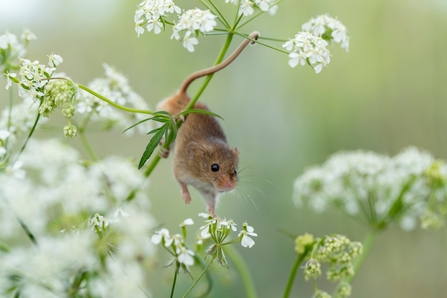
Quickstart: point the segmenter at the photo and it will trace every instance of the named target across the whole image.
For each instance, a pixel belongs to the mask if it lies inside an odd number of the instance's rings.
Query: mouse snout
[[[226,180],[224,181],[223,181],[219,188],[221,192],[224,192],[232,190],[236,187],[236,182],[231,180]]]

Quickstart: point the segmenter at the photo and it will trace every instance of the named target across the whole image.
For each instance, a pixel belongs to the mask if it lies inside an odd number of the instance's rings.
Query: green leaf
[[[185,115],[193,113],[204,114],[220,118],[220,119],[224,120],[221,116],[217,114],[207,110],[197,109],[191,109],[184,111],[178,114],[179,115]]]
[[[156,133],[158,131],[163,130],[165,129],[165,125],[164,125],[160,127],[152,130],[147,133],[147,135],[149,135],[153,133]]]
[[[138,168],[139,170],[143,166],[150,157],[155,149],[159,144],[164,134],[168,127],[166,124],[159,129],[151,139],[148,144],[140,160]]]
[[[123,133],[136,126],[142,123],[150,120],[154,118],[152,117],[148,118],[147,118],[136,123],[125,129],[122,133]]]

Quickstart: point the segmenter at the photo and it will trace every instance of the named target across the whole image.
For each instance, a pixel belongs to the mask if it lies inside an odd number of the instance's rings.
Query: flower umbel
[[[349,47],[349,37],[347,37],[347,30],[345,26],[338,20],[331,17],[327,14],[324,14],[311,19],[311,20],[302,25],[302,29],[313,34],[313,35],[322,37],[325,40],[329,42],[333,40],[335,43],[340,43],[341,47],[348,51]]]
[[[321,72],[322,68],[327,65],[330,61],[330,55],[329,50],[325,47],[329,44],[319,36],[315,36],[308,32],[299,32],[294,38],[283,44],[283,48],[290,52],[289,57],[290,58],[289,63],[290,67],[295,67],[299,64],[302,65],[309,64],[315,71],[317,73]]]

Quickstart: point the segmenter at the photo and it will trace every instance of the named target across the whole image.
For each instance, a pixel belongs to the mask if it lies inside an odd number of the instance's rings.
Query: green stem
[[[13,97],[13,88],[9,88],[9,101],[8,114],[7,129],[8,133],[10,131],[12,116]],[[7,148],[9,137],[5,140],[5,148]]]
[[[215,259],[215,257],[212,258],[212,259],[204,269],[199,276],[195,281],[191,287],[188,290],[183,297],[183,298],[187,297],[188,293],[189,295],[190,293],[200,280],[209,268],[214,261]]]
[[[289,54],[289,52],[285,50],[275,47],[259,41],[251,38],[246,34],[241,33],[237,32],[234,33],[244,38],[249,39],[249,40],[266,47],[280,52],[282,53]]]
[[[223,20],[223,24],[229,28],[230,28],[230,25],[229,24],[223,15],[217,7],[213,2],[212,0],[208,0],[210,3],[214,8],[222,19]]]
[[[375,242],[379,232],[379,230],[373,229],[375,230],[370,230],[365,239],[363,242],[363,250],[362,254],[358,256],[354,263],[354,275],[349,277],[346,281],[349,283],[351,283],[357,275],[359,270],[363,264],[370,252]]]
[[[284,293],[283,298],[285,298],[289,297],[297,271],[304,258],[306,255],[306,253],[301,253],[303,254],[299,254],[297,259],[294,264],[287,283],[286,288]]]
[[[200,298],[207,297],[211,291],[213,287],[213,280],[211,275],[209,271],[206,271],[206,278],[208,283],[207,286],[206,290],[202,292],[199,296],[196,297]],[[196,261],[200,263],[201,267],[204,269],[207,265],[202,258],[198,257],[196,253],[194,256],[193,256]],[[188,246],[187,248],[189,249]]]
[[[206,0],[200,0],[200,1],[207,9],[211,11],[212,14],[217,15],[219,14],[220,15],[219,13],[214,11],[213,8],[208,5],[205,1]],[[227,26],[227,21],[223,18],[221,16],[217,16],[217,18],[223,25]]]
[[[196,102],[203,92],[214,75],[214,73],[207,75],[203,84],[194,97],[189,103],[186,107],[185,110],[191,109],[195,104]],[[223,59],[231,43],[232,39],[234,35],[235,34],[231,33],[229,34],[228,34],[225,42],[214,64],[215,65],[219,64]]]
[[[178,274],[179,269],[179,265],[177,261],[177,265],[176,268],[173,282],[171,291],[170,298],[173,298],[175,288]]]
[[[30,132],[25,141],[22,147],[17,156],[15,161],[17,161],[22,153],[25,149],[29,140],[33,134],[40,118],[40,113],[38,112],[34,123],[32,128],[31,128]]]
[[[92,114],[92,112],[90,112],[84,120],[79,129],[78,129],[81,140],[84,147],[87,151],[90,156],[93,160],[94,162],[99,161],[99,159],[90,145],[90,144],[87,139],[85,133],[85,129],[89,121]]]
[[[251,275],[245,262],[237,250],[232,246],[227,246],[224,250],[227,256],[232,260],[235,265],[242,280],[245,290],[245,297],[250,298],[256,298],[257,296],[256,289]]]
[[[94,161],[99,161],[99,159],[93,150],[88,141],[85,135],[84,130],[79,130],[79,134],[83,145],[84,147],[87,151],[90,156],[93,160]]]
[[[153,114],[154,112],[150,110],[145,110],[129,108],[118,104],[110,100],[96,92],[81,84],[76,85],[81,89],[108,103],[116,108],[127,112],[145,114]]]

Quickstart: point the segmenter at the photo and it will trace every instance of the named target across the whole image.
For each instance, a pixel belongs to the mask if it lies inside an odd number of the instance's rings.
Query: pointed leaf
[[[167,129],[167,125],[164,125],[161,127],[165,129],[162,129],[158,130],[154,136],[152,137],[147,146],[140,160],[138,168],[139,169],[143,166],[150,157],[155,149],[159,144],[161,139],[162,139],[163,135]]]
[[[136,126],[142,123],[150,120],[154,118],[152,117],[148,117],[150,118],[147,118],[136,123],[125,129],[122,133],[123,133]]]
[[[179,115],[187,115],[193,113],[204,114],[220,118],[220,119],[224,120],[221,116],[217,114],[207,110],[197,109],[191,109],[184,111],[178,114]]]

